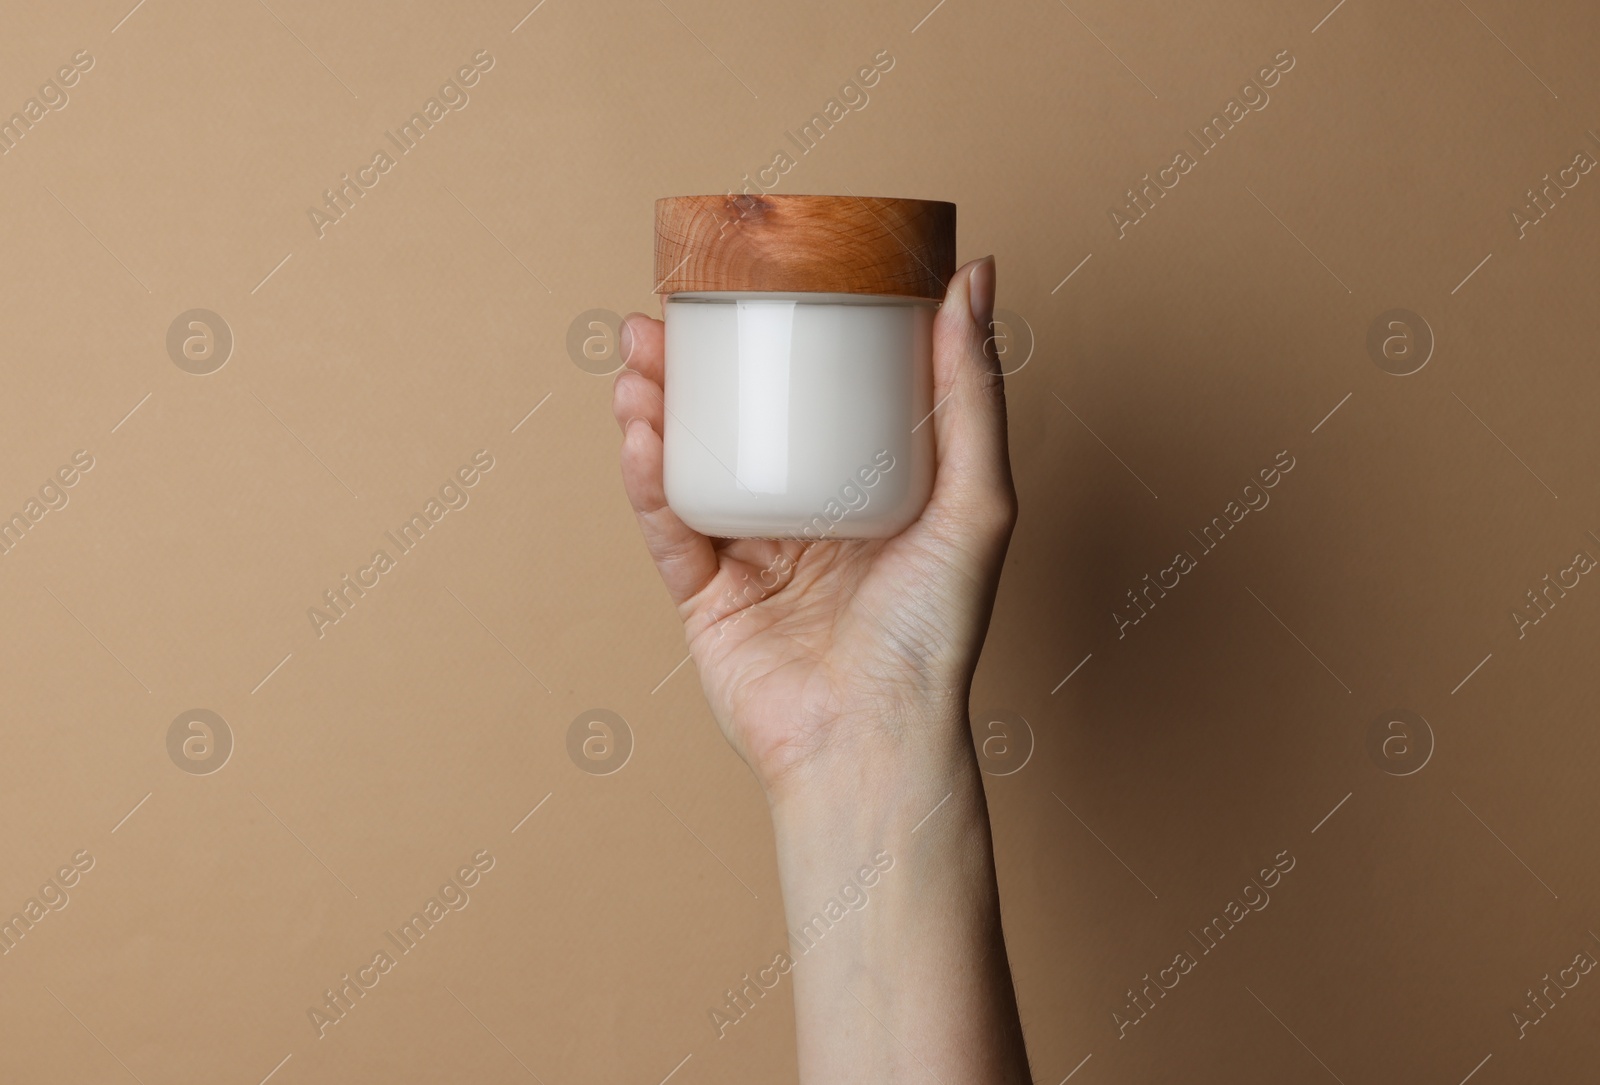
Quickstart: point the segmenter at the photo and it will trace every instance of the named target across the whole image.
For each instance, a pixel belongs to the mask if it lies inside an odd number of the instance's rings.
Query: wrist
[[[884,851],[909,870],[934,872],[960,880],[992,869],[992,846],[981,772],[965,720],[958,725],[892,742],[857,746],[834,758],[814,759],[768,794],[781,877],[787,890],[803,884],[822,886]]]
[[[913,721],[837,720],[829,729],[829,739],[762,786],[778,831],[824,822],[841,827],[845,821],[891,825],[927,799],[918,816],[959,786],[981,781],[968,718],[964,712],[938,711]],[[915,822],[900,827],[908,831]]]

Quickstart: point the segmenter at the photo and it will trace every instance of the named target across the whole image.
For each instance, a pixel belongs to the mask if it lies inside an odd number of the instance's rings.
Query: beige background
[[[1587,576],[1521,638],[1510,612],[1582,550],[1600,557],[1595,347],[1600,174],[1588,174],[1520,239],[1510,213],[1581,149],[1600,157],[1600,14],[1586,4],[1231,0],[1199,6],[1039,0],[750,5],[704,1],[441,5],[128,1],[7,7],[0,42],[0,117],[86,49],[94,66],[0,161],[6,359],[0,409],[0,511],[12,516],[80,448],[95,464],[0,562],[6,738],[0,769],[0,918],[18,911],[79,850],[95,865],[0,962],[0,1080],[67,1082],[713,1082],[794,1081],[791,1002],[783,985],[719,1040],[708,1010],[784,942],[765,803],[715,729],[618,483],[609,385],[568,358],[567,328],[584,310],[650,308],[652,200],[739,187],[881,50],[895,65],[774,190],[955,200],[963,259],[994,251],[1013,334],[1037,346],[1010,382],[1013,453],[1024,507],[974,696],[980,720],[1011,718],[1008,768],[1036,741],[1020,771],[988,778],[1011,955],[1035,1073],[1040,1082],[1578,1082],[1600,1074],[1600,972],[1585,977],[1519,1039],[1530,989],[1600,945],[1594,694],[1600,591]],[[319,1039],[307,1012],[480,850],[495,858],[470,898]],[[480,49],[494,58],[469,97],[319,238],[307,214]],[[482,448],[495,466],[322,638],[306,614]],[[1121,238],[1107,215],[1284,49],[1295,63],[1254,111]],[[1283,449],[1296,466],[1140,623],[1117,632],[1126,592],[1161,569]],[[1296,863],[1247,920],[1119,1039],[1128,999],[1282,851]],[[1438,342],[1425,368],[1399,378],[1368,356],[1368,327],[1395,307],[1420,315]],[[626,719],[635,750],[613,775],[585,773],[566,752],[569,723],[600,707]],[[222,369],[197,377],[167,356],[168,326],[193,307],[218,313],[236,340]],[[222,767],[167,753],[173,719],[196,707],[220,714],[236,745]],[[1367,752],[1393,708],[1421,715],[1433,733]]]

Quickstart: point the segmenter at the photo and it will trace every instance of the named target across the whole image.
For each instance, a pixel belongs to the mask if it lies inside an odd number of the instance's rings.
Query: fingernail
[[[626,365],[631,355],[633,337],[628,319],[624,317],[621,323],[618,336],[619,351],[622,362]]]
[[[992,319],[996,279],[994,256],[990,255],[984,258],[975,265],[969,275],[969,299],[974,322],[981,328],[987,329]]]

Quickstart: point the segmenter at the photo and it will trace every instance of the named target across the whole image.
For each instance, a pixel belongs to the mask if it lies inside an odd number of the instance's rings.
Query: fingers
[[[628,421],[632,418],[643,418],[657,434],[664,433],[664,402],[662,389],[653,381],[630,369],[624,369],[618,373],[613,385],[612,410],[618,425],[625,430]]]
[[[620,331],[619,352],[627,369],[640,373],[660,386],[664,384],[664,322],[635,311],[624,317]]]
[[[686,525],[666,504],[663,479],[662,421],[664,408],[660,383],[663,376],[661,323],[639,314],[630,314],[623,326],[628,329],[622,347],[629,366],[619,373],[613,389],[613,411],[624,432],[621,460],[624,489],[637,518],[648,549],[675,604],[681,605],[704,589],[718,573],[718,559],[710,539]]]
[[[664,433],[664,334],[664,324],[639,313],[633,313],[623,319],[620,334],[619,351],[625,363],[614,379],[612,404],[614,416],[619,426],[624,429],[630,417],[644,418],[658,434]]]
[[[938,461],[934,492],[923,518],[951,527],[967,526],[1008,536],[1016,515],[1016,499],[1009,461],[1004,383],[997,354],[989,341],[996,281],[993,257],[965,263],[952,277],[933,329],[934,399],[936,406],[933,418]]]

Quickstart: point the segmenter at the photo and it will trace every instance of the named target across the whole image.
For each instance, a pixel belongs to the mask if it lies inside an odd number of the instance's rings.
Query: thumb
[[[1000,363],[990,335],[996,280],[993,256],[965,263],[951,278],[933,328],[934,407],[932,419],[935,435],[937,468],[933,493],[923,519],[942,533],[955,537],[1008,538],[1016,517],[1017,502],[1008,454],[1005,391]]]

